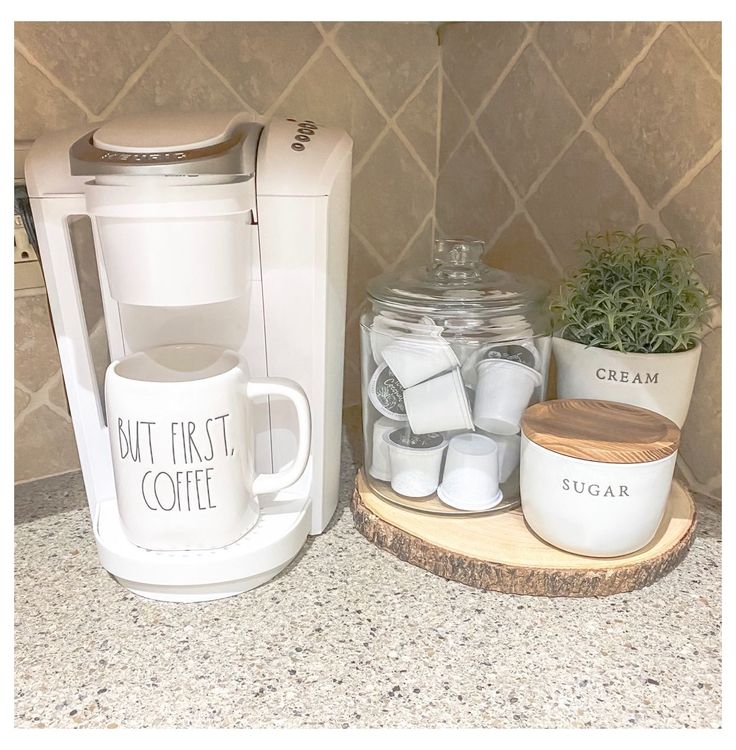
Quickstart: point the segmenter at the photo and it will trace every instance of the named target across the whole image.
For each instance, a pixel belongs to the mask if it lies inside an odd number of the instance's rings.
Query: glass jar
[[[361,318],[361,364],[365,478],[376,495],[405,507],[447,515],[500,511],[519,505],[520,418],[527,406],[545,398],[550,350],[550,327],[546,301],[549,289],[542,281],[492,268],[481,261],[485,247],[481,240],[436,240],[433,262],[427,267],[379,276],[368,282],[368,302]]]

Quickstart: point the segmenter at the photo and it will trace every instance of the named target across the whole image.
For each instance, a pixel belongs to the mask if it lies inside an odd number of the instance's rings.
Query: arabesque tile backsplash
[[[238,109],[263,122],[274,116],[294,115],[345,128],[354,139],[346,357],[345,404],[359,402],[358,317],[366,280],[378,273],[427,259],[433,234],[463,233],[487,240],[491,263],[555,280],[576,261],[575,243],[587,230],[642,225],[709,255],[700,262],[704,280],[720,295],[720,23],[289,23],[31,23],[15,24],[15,139],[32,139],[42,132],[155,108],[193,110]],[[77,468],[77,458],[43,289],[16,297],[16,482]],[[720,496],[720,329],[707,336],[690,416],[683,435],[681,466],[690,482],[709,495]],[[90,323],[96,342],[100,334],[99,313]]]

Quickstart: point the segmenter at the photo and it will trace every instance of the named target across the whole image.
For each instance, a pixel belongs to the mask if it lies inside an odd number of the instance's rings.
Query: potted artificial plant
[[[610,400],[638,405],[665,415],[681,427],[687,415],[701,352],[700,339],[710,312],[710,298],[696,271],[693,256],[673,240],[662,241],[641,236],[638,228],[633,234],[619,231],[587,236],[579,245],[586,257],[582,266],[564,281],[559,293],[551,303],[555,329],[553,348],[557,369],[557,394],[559,398],[586,398]]]

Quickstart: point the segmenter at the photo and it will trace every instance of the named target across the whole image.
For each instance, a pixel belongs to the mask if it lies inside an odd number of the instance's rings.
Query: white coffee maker
[[[102,565],[123,585],[141,596],[168,601],[201,601],[235,595],[270,580],[296,556],[309,534],[321,534],[333,514],[338,500],[346,286],[352,141],[345,132],[294,118],[256,125],[244,114],[228,112],[131,115],[38,138],[26,159],[26,179],[95,538]],[[308,395],[312,418],[311,455],[302,479],[276,496],[260,496],[261,516],[256,526],[236,543],[209,551],[159,552],[136,547],[125,538],[118,513],[104,400],[92,352],[79,276],[90,271],[80,267],[71,226],[83,215],[90,219],[109,356],[113,360],[153,346],[178,343],[218,344],[243,354],[254,377],[284,377],[296,381]],[[289,401],[271,398],[256,408],[256,471],[280,471],[296,453],[297,421]]]

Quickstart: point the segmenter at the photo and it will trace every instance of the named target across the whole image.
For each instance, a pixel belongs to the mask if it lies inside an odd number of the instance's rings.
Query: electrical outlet
[[[15,263],[38,261],[38,257],[35,250],[31,244],[22,219],[20,215],[14,213],[14,259]]]

